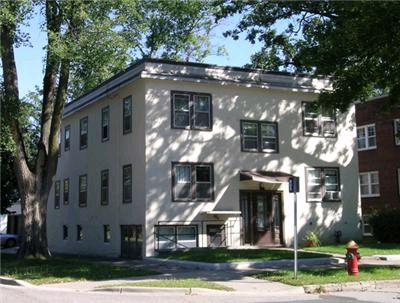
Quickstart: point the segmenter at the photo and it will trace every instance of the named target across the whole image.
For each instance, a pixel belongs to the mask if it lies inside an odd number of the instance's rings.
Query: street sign
[[[299,192],[299,177],[296,177],[294,176],[289,178],[289,192],[291,193],[295,193]]]

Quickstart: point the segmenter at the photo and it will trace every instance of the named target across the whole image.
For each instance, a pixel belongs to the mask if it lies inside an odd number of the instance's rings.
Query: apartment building
[[[329,88],[329,81],[282,73],[270,73],[262,71],[193,63],[182,63],[148,59],[139,61],[74,101],[66,105],[62,125],[61,149],[57,173],[48,206],[48,234],[49,248],[54,252],[136,258],[152,256],[163,250],[197,247],[292,246],[294,237],[294,199],[297,201],[297,231],[299,240],[309,230],[317,230],[323,242],[333,242],[335,233],[340,231],[343,240],[361,238],[361,207],[358,184],[358,160],[356,138],[355,110],[352,106],[347,113],[319,112],[314,104],[321,90]],[[289,193],[288,179],[292,176],[299,177],[299,193]]]
[[[392,208],[400,208],[400,106],[390,106],[390,99],[386,96],[369,100],[368,102],[356,104],[356,112],[357,134],[359,164],[360,176],[360,187],[364,228],[364,234],[371,234],[371,230],[368,224],[368,215],[375,209]]]

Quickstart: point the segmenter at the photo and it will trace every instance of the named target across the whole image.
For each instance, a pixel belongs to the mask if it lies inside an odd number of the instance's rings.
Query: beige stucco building
[[[300,177],[299,191],[296,195],[298,208],[298,241],[309,229],[318,231],[323,242],[333,242],[335,231],[341,231],[343,241],[361,237],[360,221],[361,215],[358,181],[358,163],[356,145],[356,129],[353,106],[347,113],[319,112],[312,105],[322,89],[329,89],[328,81],[280,73],[266,73],[262,71],[155,60],[142,60],[66,106],[62,126],[61,149],[57,172],[48,207],[48,237],[50,249],[55,252],[137,258],[154,255],[158,250],[192,247],[223,246],[232,247],[249,246],[292,245],[294,236],[294,194],[289,192],[287,180],[291,175]]]

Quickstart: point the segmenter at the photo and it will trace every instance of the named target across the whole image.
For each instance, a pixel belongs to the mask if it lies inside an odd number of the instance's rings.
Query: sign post
[[[289,180],[289,191],[290,193],[294,193],[294,278],[297,279],[297,268],[298,263],[297,256],[298,247],[297,226],[297,192],[299,192],[299,177],[290,177]]]

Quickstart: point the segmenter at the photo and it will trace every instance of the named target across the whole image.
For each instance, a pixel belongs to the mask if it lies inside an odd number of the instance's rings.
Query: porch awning
[[[240,171],[240,179],[241,181],[250,180],[257,182],[266,183],[281,183],[288,182],[289,178],[293,175],[282,172],[268,171]]]

